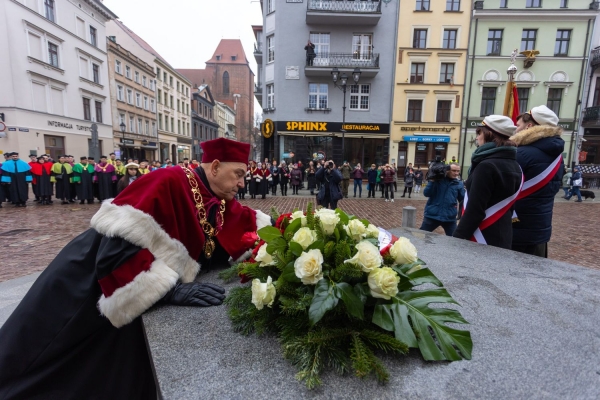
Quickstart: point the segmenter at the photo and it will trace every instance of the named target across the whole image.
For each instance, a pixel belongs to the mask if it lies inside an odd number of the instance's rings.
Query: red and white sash
[[[485,213],[485,217],[474,233],[470,240],[482,244],[487,244],[483,236],[482,231],[493,224],[505,214],[512,206],[515,203],[519,196],[523,187],[524,176],[522,174],[522,177],[519,189],[514,194],[509,197],[486,209]],[[468,193],[465,191],[463,214],[467,207],[468,199]]]

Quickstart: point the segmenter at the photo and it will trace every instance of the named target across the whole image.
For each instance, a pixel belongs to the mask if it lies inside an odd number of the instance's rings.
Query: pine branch
[[[239,264],[236,264],[222,271],[218,274],[218,277],[224,281],[226,283],[228,283],[235,279],[239,277],[239,273],[238,268]]]
[[[308,227],[312,230],[314,230],[315,219],[314,214],[314,206],[312,202],[309,202],[306,213],[307,227]]]
[[[368,329],[365,329],[359,332],[361,337],[369,346],[381,350],[387,353],[390,352],[405,354],[408,352],[408,346],[404,343],[398,340],[393,336],[385,332],[380,332]]]
[[[317,235],[317,239],[322,241],[324,240],[326,236],[324,231],[320,222],[320,218],[317,216],[315,216],[314,221],[315,219],[314,225],[314,229]]]
[[[373,355],[371,351],[360,338],[358,334],[354,334],[352,337],[352,341],[350,351],[350,358],[352,361],[352,365],[355,371],[356,376],[363,378],[369,375],[372,370],[372,359]]]
[[[270,215],[273,220],[277,221],[278,217],[279,219],[280,214],[275,206],[272,206],[270,210]]]

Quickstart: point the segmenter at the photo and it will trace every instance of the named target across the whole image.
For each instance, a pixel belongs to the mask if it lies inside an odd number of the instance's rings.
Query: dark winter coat
[[[308,187],[309,190],[314,190],[316,187],[316,171],[313,169],[308,168],[307,167],[306,172]]]
[[[291,182],[292,186],[299,186],[302,182],[302,172],[300,169],[296,168],[295,168],[290,172]]]
[[[447,222],[456,220],[458,209],[456,204],[464,199],[465,190],[462,181],[455,179],[445,178],[438,181],[429,181],[422,194],[428,199],[424,212],[424,216],[438,221]]]
[[[516,160],[516,152],[514,148],[508,147],[502,147],[496,152],[487,156],[480,161],[472,163],[471,172],[466,182],[466,190],[468,194],[468,202],[459,224],[453,235],[455,237],[469,240],[485,218],[485,211],[490,207],[511,196],[518,191],[521,183],[522,176],[520,168]],[[481,232],[487,244],[507,249],[511,249],[512,239],[512,207],[493,224]]]
[[[389,184],[393,183],[395,179],[395,175],[394,170],[390,168],[391,169],[383,169],[381,173],[381,179],[385,184]]]
[[[404,186],[408,188],[412,188],[414,186],[415,174],[410,172],[404,175]]]
[[[419,170],[414,171],[414,175],[415,185],[419,186],[422,185],[424,176],[423,171]]]
[[[377,182],[377,177],[378,173],[377,169],[370,169],[367,171],[368,181],[371,184],[376,184]]]
[[[544,187],[515,203],[515,209],[518,221],[513,224],[513,244],[521,246],[535,245],[549,242],[552,234],[552,218],[555,194],[561,189],[564,168],[562,164],[552,179]],[[517,161],[521,167],[526,181],[540,174],[564,151],[564,141],[561,137],[562,131],[561,127],[543,126],[535,126],[520,132],[510,139],[518,144],[517,155]]]
[[[356,168],[352,171],[351,175],[353,179],[362,179],[365,172],[362,169]]]
[[[316,178],[318,182],[321,182],[321,186],[318,194],[317,195],[317,200],[320,202],[325,199],[326,191],[326,186],[328,183],[330,194],[330,199],[335,200],[340,200],[343,196],[341,192],[339,184],[342,179],[342,175],[337,169],[333,169],[321,168],[316,173]]]

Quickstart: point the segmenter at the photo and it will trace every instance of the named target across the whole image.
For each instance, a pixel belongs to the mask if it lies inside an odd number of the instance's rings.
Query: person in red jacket
[[[32,182],[32,190],[34,194],[36,203],[41,201],[40,195],[39,195],[36,181],[35,176]],[[30,154],[29,156],[30,160],[29,165],[32,169],[34,165],[38,164],[38,158],[35,154]]]
[[[34,185],[36,189],[40,204],[43,205],[48,205],[52,204],[51,198],[53,194],[52,171],[52,164],[47,162],[44,157],[38,157],[36,163],[28,163],[30,164],[33,177],[32,185]]]
[[[381,173],[381,178],[385,188],[385,202],[389,202],[391,197],[391,202],[394,202],[394,194],[393,185],[396,175],[394,171],[387,163]],[[410,198],[410,193],[409,196]]]

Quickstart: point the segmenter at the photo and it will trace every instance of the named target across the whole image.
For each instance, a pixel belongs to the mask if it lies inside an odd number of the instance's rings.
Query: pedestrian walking
[[[566,199],[569,196],[570,192],[570,184],[572,175],[571,170],[570,168],[565,168],[565,172],[563,176],[562,183],[562,187],[565,194],[565,195],[562,197]]]
[[[385,201],[387,202],[389,201],[394,202],[394,198],[393,183],[396,178],[396,174],[389,164],[386,164],[381,174],[383,182],[385,186]]]
[[[375,192],[377,184],[378,170],[377,172],[376,165],[372,164],[370,169],[367,171],[368,183],[368,198],[375,198]]]
[[[354,181],[354,197],[356,197],[356,193],[358,187],[359,190],[359,199],[362,195],[362,182],[363,174],[365,174],[365,172],[362,168],[360,163],[358,163],[355,167],[351,174]]]
[[[574,202],[582,202],[582,196],[581,198],[580,188],[582,187],[583,183],[582,175],[580,171],[580,168],[577,164],[573,169],[574,171],[571,178],[571,186],[572,188],[570,194],[566,198],[566,200],[570,200],[573,195],[577,195],[578,199]]]
[[[478,147],[472,155],[470,172],[466,184],[466,191],[463,214],[453,236],[462,239],[473,240],[477,242],[507,249],[511,249],[513,232],[512,225],[512,214],[515,202],[522,186],[522,172],[516,160],[517,150],[515,144],[510,139],[514,134],[516,128],[510,118],[498,115],[491,115],[484,118],[483,123],[476,128],[476,142]]]

